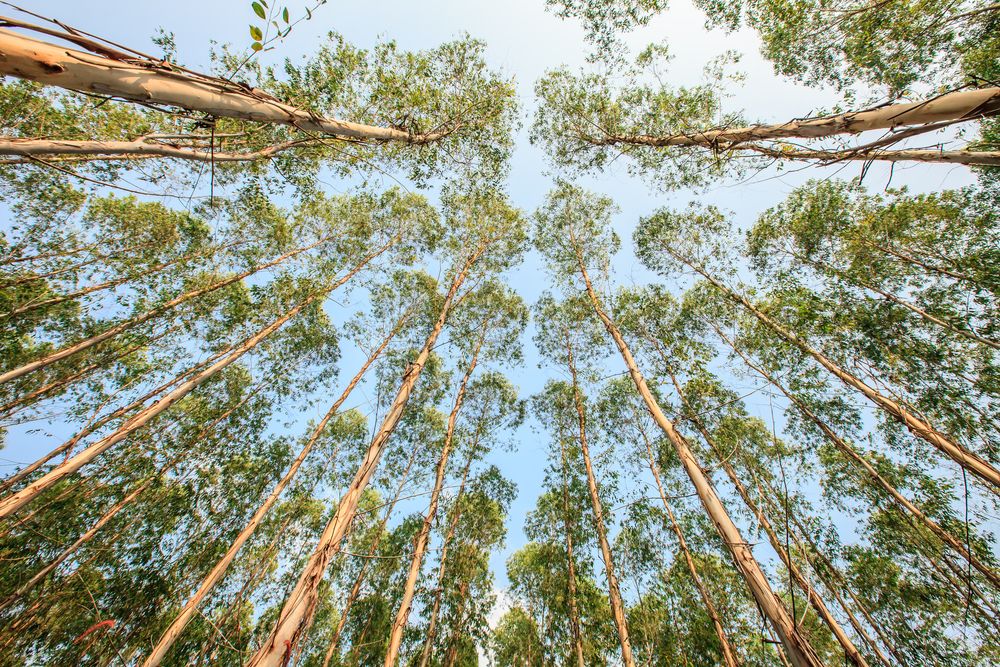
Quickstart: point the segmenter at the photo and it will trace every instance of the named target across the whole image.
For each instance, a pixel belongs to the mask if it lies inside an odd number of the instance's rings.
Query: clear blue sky
[[[546,70],[560,65],[583,66],[586,61],[581,29],[574,21],[562,21],[545,11],[544,0],[419,0],[381,0],[374,4],[332,0],[316,12],[313,19],[297,26],[285,44],[265,56],[265,62],[304,55],[328,30],[336,30],[357,46],[370,46],[380,36],[394,38],[405,50],[431,47],[465,32],[487,42],[489,63],[515,78],[524,112],[524,127],[519,136],[509,186],[512,201],[530,213],[541,201],[552,180],[543,154],[526,140],[533,105],[532,84]],[[210,41],[247,45],[247,26],[252,18],[249,0],[176,0],[168,3],[113,0],[40,0],[30,3],[30,9],[140,50],[151,48],[149,40],[159,26],[176,35],[179,60],[189,67],[207,70]],[[728,48],[743,52],[741,67],[748,79],[729,102],[732,109],[742,109],[748,118],[766,121],[785,121],[837,103],[834,95],[778,79],[759,55],[753,34],[726,35],[704,31],[702,16],[684,0],[673,0],[670,11],[627,40],[636,50],[653,41],[666,40],[675,58],[670,75],[674,83],[696,83],[705,62]],[[634,262],[628,240],[638,218],[665,204],[683,205],[697,196],[691,192],[657,193],[620,170],[586,180],[583,185],[613,197],[621,208],[615,224],[625,244],[614,265],[616,277],[624,283],[643,279]],[[841,168],[810,168],[790,174],[766,173],[745,184],[722,183],[700,196],[702,200],[733,211],[739,224],[748,224],[764,209],[776,203],[807,178],[857,175],[861,166],[857,163]],[[526,426],[520,433],[517,453],[496,455],[493,460],[519,485],[519,496],[512,508],[507,549],[492,558],[499,587],[506,583],[504,563],[509,554],[524,543],[522,528],[525,513],[534,505],[545,464],[544,443],[535,441],[542,436]],[[970,181],[966,169],[924,165],[917,167],[896,166],[892,185],[907,185],[918,191],[957,187]],[[525,266],[510,279],[528,303],[533,303],[547,282],[536,258],[530,256]],[[552,373],[540,369],[528,332],[525,367],[514,376],[524,396],[537,392]],[[882,188],[888,180],[888,169],[876,164],[865,179],[871,188]],[[285,0],[293,16],[302,14],[303,0]],[[351,357],[346,355],[341,367],[352,369]]]

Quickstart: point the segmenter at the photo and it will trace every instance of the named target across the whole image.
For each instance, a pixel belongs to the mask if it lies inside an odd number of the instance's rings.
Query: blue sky
[[[405,49],[429,48],[465,32],[486,42],[489,64],[514,78],[521,97],[524,119],[512,165],[509,190],[512,201],[529,213],[540,204],[553,179],[542,151],[528,143],[533,84],[546,70],[560,65],[585,66],[585,50],[580,27],[573,21],[563,21],[545,11],[544,0],[467,1],[449,0],[383,0],[372,4],[332,0],[316,11],[312,20],[298,25],[286,42],[264,58],[265,62],[301,57],[331,29],[341,33],[356,46],[371,46],[380,36],[393,38]],[[36,0],[30,9],[141,50],[152,48],[149,41],[159,26],[175,34],[179,59],[190,68],[207,69],[210,41],[248,45],[247,25],[252,19],[249,0],[177,0],[167,3],[102,0]],[[684,0],[673,0],[669,12],[628,38],[629,45],[636,50],[654,41],[666,41],[674,58],[670,75],[672,83],[697,83],[705,62],[727,49],[736,49],[744,54],[740,67],[748,76],[729,102],[731,109],[742,109],[748,118],[776,122],[807,115],[813,110],[833,106],[838,100],[831,92],[807,88],[774,76],[770,65],[759,56],[756,39],[749,31],[731,35],[704,31],[702,15]],[[838,168],[811,168],[787,173],[767,172],[747,183],[722,183],[699,195],[689,192],[660,193],[626,174],[623,168],[582,181],[583,185],[612,197],[621,209],[614,223],[624,243],[613,270],[621,282],[646,279],[633,258],[628,240],[638,219],[663,205],[683,205],[696,197],[734,212],[734,219],[743,226],[808,178],[858,175],[859,163]],[[497,453],[493,459],[507,476],[518,482],[520,493],[512,508],[507,549],[494,555],[493,563],[500,587],[505,583],[504,561],[523,541],[522,526],[525,513],[533,507],[545,465],[544,435],[527,426],[518,434],[519,448],[513,453]],[[971,181],[966,170],[947,166],[899,166],[894,171],[892,183],[922,191],[961,186]],[[536,256],[529,256],[526,264],[509,278],[528,303],[534,302],[547,281]],[[539,368],[529,334],[526,338],[526,364],[513,376],[525,397],[538,391],[553,372]],[[882,188],[888,181],[889,169],[876,164],[866,178],[870,188]],[[286,0],[293,17],[302,13],[302,0]],[[353,372],[352,356],[346,353],[341,365],[345,376]],[[767,400],[748,406],[764,416]]]

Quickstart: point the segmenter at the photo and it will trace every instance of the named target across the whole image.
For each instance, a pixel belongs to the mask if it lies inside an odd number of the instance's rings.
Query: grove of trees
[[[584,30],[587,67],[550,69],[535,83],[533,100],[519,99],[513,77],[491,64],[485,43],[466,35],[423,51],[407,51],[389,38],[365,49],[332,32],[302,60],[277,56],[301,27],[331,21],[326,0],[304,6],[237,2],[250,18],[250,45],[216,46],[208,68],[188,68],[168,31],[154,38],[155,56],[13,5],[0,18],[0,446],[0,665],[465,666],[983,666],[1000,664],[1000,181],[1000,6],[987,0],[694,1],[712,31],[751,30],[776,76],[836,93],[841,104],[821,113],[788,101],[785,116],[756,120],[742,110],[733,53],[708,63],[698,86],[673,84],[667,47],[657,42],[635,54],[626,40],[673,10],[664,0],[537,0]],[[859,179],[817,170],[752,220],[713,201],[712,188],[764,173],[846,164]],[[960,170],[966,186],[927,192],[869,185],[863,175],[882,162],[918,170]],[[543,201],[519,202],[509,183],[511,159],[522,138],[545,152],[551,186]],[[646,214],[624,226],[618,203],[592,186],[617,169],[637,178],[650,193]],[[517,289],[519,274],[537,269],[541,297],[528,300]],[[543,481],[536,498],[524,498],[528,469]]]

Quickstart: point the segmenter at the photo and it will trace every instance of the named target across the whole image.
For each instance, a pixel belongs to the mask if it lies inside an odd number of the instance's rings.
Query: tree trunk
[[[863,469],[871,479],[901,507],[913,516],[918,522],[964,558],[996,587],[1000,588],[1000,575],[968,551],[965,545],[948,532],[905,497],[892,485],[853,447],[836,433],[805,404],[799,397],[792,394],[767,371],[755,363],[718,327],[714,327],[717,333],[742,359],[745,363],[789,399],[804,416],[815,424],[829,441],[850,460]]]
[[[732,648],[712,598],[699,573],[685,539],[666,496],[659,473],[659,467],[656,463],[651,444],[643,428],[642,433],[648,458],[650,469],[657,487],[660,498],[668,515],[672,530],[676,536],[682,553],[694,583],[699,592],[720,642],[720,646],[724,663],[729,667],[740,667],[741,664]]]
[[[772,547],[779,556],[800,589],[805,593],[810,604],[831,631],[843,649],[847,658],[860,667],[869,667],[867,662],[830,612],[816,591],[805,578],[783,545],[772,525],[763,511],[750,495],[724,454],[717,446],[714,439],[687,400],[675,375],[668,370],[672,382],[682,402],[689,414],[689,418],[711,449],[747,507],[751,510],[768,537]]]
[[[469,452],[455,500],[455,510],[443,539],[440,555],[440,561],[437,574],[437,585],[420,660],[419,667],[427,667],[430,659],[436,632],[443,590],[443,584],[446,571],[448,551],[457,529],[461,515],[461,509],[460,502],[463,497],[468,477],[478,446],[481,429],[477,427],[477,432]]]
[[[572,381],[573,396],[579,424],[579,440],[587,478],[589,494],[594,515],[595,527],[598,537],[601,554],[605,567],[609,593],[609,600],[613,619],[617,630],[623,663],[627,667],[635,667],[625,611],[615,570],[613,554],[608,540],[603,511],[589,450],[586,428],[586,417],[577,377],[568,330],[565,335],[569,369]]]
[[[390,631],[389,643],[384,661],[384,667],[394,667],[398,663],[400,643],[408,620],[432,525],[437,513],[440,495],[445,479],[459,412],[462,406],[469,380],[477,365],[479,353],[489,325],[485,323],[480,329],[481,335],[466,371],[460,383],[447,424],[445,436],[435,473],[435,481],[427,511],[420,530],[415,539],[414,551],[412,556],[402,597]]]
[[[26,364],[18,368],[0,374],[0,384],[10,381],[101,343],[133,327],[143,323],[185,302],[228,286],[258,272],[272,267],[328,241],[331,237],[324,237],[315,243],[295,249],[265,263],[206,287],[191,290],[141,314],[130,318],[102,332],[82,341],[70,345],[43,358]]]
[[[19,35],[8,30],[0,30],[0,73],[88,94],[121,98],[139,103],[179,107],[211,116],[290,126],[303,132],[364,141],[393,141],[415,144],[426,144],[448,136],[452,129],[417,134],[397,129],[372,126],[318,116],[311,112],[282,102],[264,92],[214,77],[199,74],[160,62],[144,59],[131,54],[111,54],[115,57],[73,50]]]
[[[267,640],[249,661],[250,667],[277,667],[286,663],[311,621],[318,599],[318,589],[330,559],[337,554],[356,512],[359,499],[375,471],[390,437],[401,417],[415,385],[444,326],[457,293],[475,262],[486,249],[482,245],[468,259],[457,273],[445,298],[438,317],[417,357],[405,370],[396,396],[378,432],[374,438],[354,478],[338,504],[337,509],[324,530],[295,587],[288,596],[278,619]]]
[[[560,433],[560,446],[562,469],[562,487],[564,522],[568,579],[568,597],[571,631],[577,663],[577,667],[585,667],[580,617],[577,602],[577,586],[575,566],[574,546],[572,532],[573,526],[571,520],[567,475],[568,470],[565,447],[562,437]]]
[[[392,501],[387,505],[376,536],[372,543],[349,593],[323,662],[323,667],[328,667],[334,655],[351,609],[360,593],[369,565],[372,561],[385,534],[387,524],[409,478],[410,471],[416,459],[419,448],[413,448],[396,490]]]
[[[760,311],[746,298],[736,293],[709,273],[699,264],[675,254],[669,248],[667,252],[700,274],[732,301],[744,308],[781,338],[790,343],[811,357],[845,384],[859,392],[884,411],[907,428],[911,433],[929,443],[961,466],[988,483],[995,494],[1000,486],[1000,472],[985,460],[956,443],[948,436],[938,431],[927,421],[912,414],[898,403],[881,394],[858,378],[847,372],[819,351]]]
[[[792,138],[813,139],[878,130],[979,119],[995,115],[1000,111],[1000,88],[993,88],[953,92],[920,102],[886,105],[866,111],[842,113],[831,116],[794,120],[781,124],[761,125],[659,136],[647,135],[608,135],[600,139],[593,139],[592,143],[605,145],[628,144],[656,147],[680,146],[709,148],[713,150],[737,148],[743,143]]]
[[[739,530],[726,511],[711,482],[696,459],[689,445],[663,413],[640,371],[621,333],[613,321],[604,311],[590,281],[581,257],[578,256],[578,266],[593,308],[617,346],[639,393],[657,424],[672,443],[685,470],[691,480],[706,511],[733,556],[734,562],[747,584],[763,615],[767,617],[781,640],[794,667],[822,667],[822,662],[806,638],[799,633],[794,620],[789,615],[782,602],[772,590],[766,576],[754,557],[749,545],[743,538]]]
[[[329,422],[333,418],[375,361],[384,351],[412,314],[407,310],[375,351],[371,353],[362,366],[314,429],[301,451],[244,528],[233,541],[229,548],[216,564],[161,637],[143,663],[143,667],[154,667],[160,663],[195,613],[202,602],[223,577],[242,546],[252,536],[271,508],[278,500],[310,453]]]
[[[156,402],[135,415],[113,433],[90,445],[79,453],[60,464],[21,490],[0,500],[0,518],[8,517],[61,479],[73,473],[121,441],[188,394],[203,382],[228,366],[280,328],[307,306],[318,298],[330,293],[349,280],[369,262],[368,257],[331,285],[313,293],[276,320],[246,340],[230,353],[187,380]]]

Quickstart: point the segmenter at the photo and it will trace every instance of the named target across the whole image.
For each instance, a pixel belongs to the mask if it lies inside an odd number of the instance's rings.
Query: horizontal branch
[[[916,149],[884,150],[835,150],[831,151],[795,149],[777,149],[750,144],[737,146],[735,150],[747,150],[778,159],[814,160],[826,163],[835,163],[845,161],[877,161],[900,162],[905,161],[947,163],[975,166],[1000,166],[1000,151],[987,151]]]
[[[242,162],[269,158],[281,152],[312,143],[307,139],[289,141],[269,146],[259,150],[243,152],[215,151],[202,147],[157,141],[150,141],[145,138],[127,141],[70,140],[50,139],[31,139],[11,137],[0,137],[0,155],[25,157],[30,159],[0,161],[0,164],[31,163],[30,158],[38,156],[103,156],[101,159],[133,157],[165,157],[207,162]]]
[[[90,94],[109,96],[142,103],[178,107],[212,116],[291,126],[305,132],[361,140],[427,144],[444,138],[456,130],[458,125],[427,133],[414,133],[399,129],[368,125],[319,116],[309,111],[284,103],[262,91],[222,79],[172,67],[169,63],[141,58],[116,58],[75,50],[22,36],[8,30],[0,30],[0,74],[18,77],[42,84]]]
[[[663,147],[675,146],[712,148],[722,150],[737,148],[742,143],[792,138],[815,139],[847,134],[855,134],[872,130],[883,130],[945,122],[949,123],[990,117],[1000,113],[1000,87],[953,92],[920,102],[887,105],[864,111],[793,120],[782,124],[765,124],[734,128],[725,128],[660,136],[645,134],[622,135],[608,134],[601,138],[580,137],[585,141],[598,145],[613,145],[624,144]]]

